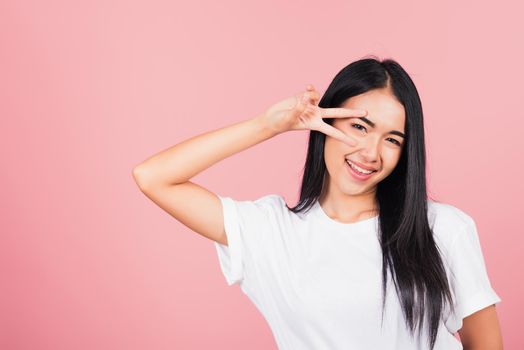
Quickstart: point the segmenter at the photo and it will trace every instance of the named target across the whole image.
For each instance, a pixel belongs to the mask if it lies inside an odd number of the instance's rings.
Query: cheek
[[[388,173],[392,172],[400,160],[401,150],[391,149],[389,149],[383,153],[383,158],[384,168]]]
[[[330,138],[330,139],[326,140],[324,148],[324,158],[327,166],[329,164],[332,166],[334,166],[342,161],[343,161],[345,155],[351,152],[348,146],[346,146],[340,142],[334,140]]]

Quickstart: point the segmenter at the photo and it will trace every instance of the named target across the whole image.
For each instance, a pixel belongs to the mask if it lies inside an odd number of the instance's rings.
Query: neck
[[[319,202],[326,214],[333,219],[345,223],[349,223],[358,221],[373,217],[378,215],[378,205],[376,202],[376,192],[374,191],[353,195],[344,194],[339,191],[328,191],[323,192],[319,198]]]

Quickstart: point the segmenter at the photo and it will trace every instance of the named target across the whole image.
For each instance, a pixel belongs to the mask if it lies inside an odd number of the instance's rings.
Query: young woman
[[[184,225],[215,242],[220,266],[229,286],[237,283],[265,317],[280,349],[414,349],[502,349],[502,339],[494,304],[502,301],[490,284],[474,220],[468,214],[453,206],[428,198],[426,186],[423,114],[419,95],[410,77],[396,61],[365,58],[349,64],[337,74],[322,97],[310,84],[305,91],[281,101],[254,118],[196,136],[153,156],[135,168],[133,175],[142,192]],[[221,160],[279,134],[294,130],[311,130],[299,201],[295,207],[289,208],[281,195],[269,194],[252,201],[242,201],[217,195],[190,181],[192,177]],[[454,336],[458,330],[461,342]]]

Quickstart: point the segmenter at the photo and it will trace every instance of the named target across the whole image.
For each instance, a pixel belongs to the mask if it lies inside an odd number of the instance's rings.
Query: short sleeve
[[[261,257],[271,229],[269,223],[270,211],[275,209],[279,202],[279,195],[266,195],[255,200],[236,200],[232,198],[223,196],[218,196],[222,204],[225,234],[226,233],[228,245],[224,245],[214,241],[221,270],[229,286],[237,283],[242,284],[246,278],[251,275],[255,261]]]
[[[450,250],[450,254],[451,286],[455,295],[456,311],[459,324],[457,330],[461,327],[462,319],[486,307],[501,301],[501,299],[492,288],[487,271],[475,222],[470,216],[466,216],[466,225],[464,225],[462,230],[458,230]]]

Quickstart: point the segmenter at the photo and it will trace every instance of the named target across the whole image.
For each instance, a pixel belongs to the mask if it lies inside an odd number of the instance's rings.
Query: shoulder
[[[253,201],[254,204],[267,215],[275,215],[280,216],[284,215],[289,214],[289,209],[288,209],[286,201],[282,195],[276,194],[267,194]]]
[[[267,194],[252,200],[245,200],[237,201],[237,203],[244,205],[250,206],[259,211],[268,212],[282,209],[282,207],[286,208],[286,203],[284,198],[280,195],[276,194]]]
[[[231,207],[236,209],[240,214],[259,215],[267,216],[275,213],[287,211],[287,206],[285,200],[281,195],[275,194],[268,194],[252,199],[234,199],[230,197],[220,196],[219,197],[226,207]]]
[[[447,203],[439,202],[434,200],[428,199],[428,217],[429,223],[433,231],[435,238],[448,249],[456,239],[462,237],[476,231],[476,225],[474,220],[470,214],[454,205]]]
[[[462,227],[466,227],[470,225],[474,222],[473,218],[466,212],[458,207],[448,203],[440,202],[430,199],[427,200],[428,206],[428,216],[430,220],[430,224],[432,222],[439,225],[450,225]]]
[[[286,204],[285,200],[281,195],[277,194],[268,194],[255,199],[254,202],[258,205],[274,207],[278,207]]]

